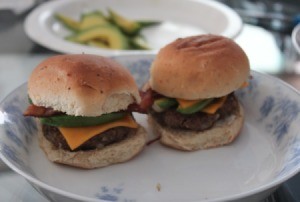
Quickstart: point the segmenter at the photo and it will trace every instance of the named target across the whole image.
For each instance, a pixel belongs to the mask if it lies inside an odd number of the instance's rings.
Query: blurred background
[[[242,31],[236,40],[246,51],[250,59],[252,68],[259,71],[274,74],[292,74],[300,72],[300,68],[298,62],[299,56],[292,44],[291,35],[293,29],[300,20],[300,1],[296,0],[284,0],[280,1],[270,0],[245,0],[241,1],[235,0],[218,0],[232,8],[241,16],[245,25]],[[23,23],[26,16],[31,10],[39,4],[43,3],[46,0],[19,0],[19,2],[27,2],[28,7],[20,7],[14,12],[8,9],[2,9],[0,13],[0,53],[8,54],[9,53],[35,53],[39,54],[56,53],[48,49],[40,46],[34,43],[27,37],[23,28]],[[18,2],[7,0],[7,2]],[[256,47],[258,43],[261,47]]]
[[[246,50],[250,56],[253,68],[260,71],[277,75],[285,79],[290,79],[290,81],[298,87],[300,87],[299,83],[295,80],[294,74],[298,74],[300,69],[299,62],[299,55],[292,43],[291,35],[294,28],[300,21],[300,17],[299,13],[300,9],[300,1],[296,0],[279,1],[261,0],[244,1],[226,0],[220,1],[228,5],[236,10],[246,24],[244,32],[236,39]],[[261,47],[256,47],[258,43]]]

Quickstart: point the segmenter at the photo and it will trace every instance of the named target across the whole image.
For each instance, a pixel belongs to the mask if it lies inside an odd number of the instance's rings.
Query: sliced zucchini
[[[80,29],[80,22],[76,21],[71,18],[68,17],[61,14],[57,14],[59,13],[55,14],[55,18],[60,22],[66,27],[72,31],[79,31]]]
[[[131,20],[120,15],[111,9],[108,9],[109,15],[110,18],[112,22],[116,24],[123,32],[129,35],[132,35],[136,34],[140,31],[141,27],[139,23],[135,21]]]
[[[119,29],[113,26],[109,25],[105,25],[101,26],[97,26],[74,34],[66,38],[68,40],[73,42],[82,43],[86,43],[91,40],[95,40],[100,39],[106,42],[107,43],[109,48],[112,49],[127,49],[129,46],[128,40],[122,33]]]

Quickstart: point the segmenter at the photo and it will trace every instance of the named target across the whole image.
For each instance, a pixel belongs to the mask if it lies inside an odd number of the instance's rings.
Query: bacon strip
[[[140,91],[141,101],[141,103],[140,104],[134,103],[128,106],[128,107],[127,111],[131,112],[135,112],[142,113],[146,114],[151,107],[154,101],[154,99],[161,96],[154,91],[150,89],[149,89],[145,91]],[[43,107],[41,106],[37,106],[32,104],[28,106],[28,107],[23,114],[25,116],[44,117],[49,117],[55,115],[62,114],[62,112],[56,111],[54,109],[50,108]]]
[[[138,104],[134,103],[128,106],[128,111],[135,112],[143,113],[146,114],[151,106],[152,106],[153,102],[154,102],[155,92],[150,89],[146,90],[148,91],[140,91],[141,100],[140,104]]]
[[[28,107],[23,114],[25,116],[43,117],[47,117],[59,114],[61,114],[62,113],[51,108],[41,107],[43,106],[37,106],[32,104],[28,106]]]

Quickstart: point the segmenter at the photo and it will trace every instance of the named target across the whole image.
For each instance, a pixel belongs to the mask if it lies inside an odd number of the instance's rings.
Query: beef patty
[[[135,129],[124,127],[117,127],[108,130],[104,132],[93,137],[74,150],[72,150],[73,151],[83,150],[83,151],[96,149],[98,148],[102,148],[105,146],[118,142],[127,138],[129,133],[133,130],[137,130]],[[66,150],[71,151],[70,148],[65,139],[57,127],[47,125],[43,125],[42,127],[43,133],[46,139],[49,141],[57,148]]]
[[[176,106],[175,108],[171,108],[165,111],[160,113],[156,112],[151,108],[150,113],[157,122],[163,126],[175,129],[191,130],[198,131],[202,131],[211,128],[217,120],[223,119],[231,115],[237,114],[239,111],[239,105],[237,99],[233,93],[228,95],[228,96],[225,102],[222,107],[218,109],[216,113],[212,114],[208,114],[203,112],[199,112],[189,115],[182,114],[176,111]]]

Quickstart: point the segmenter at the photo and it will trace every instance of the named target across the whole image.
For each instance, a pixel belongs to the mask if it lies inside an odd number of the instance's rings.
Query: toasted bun
[[[150,85],[152,89],[168,97],[180,98],[184,99],[191,100],[224,96],[237,89],[248,79],[250,69],[248,59],[244,51],[232,40],[221,36],[211,35],[200,35],[184,38],[180,38],[162,48],[157,55],[151,67],[150,74]]]
[[[140,103],[139,91],[135,82],[129,71],[111,59],[94,55],[81,54],[77,55],[62,55],[51,57],[45,60],[36,67],[29,78],[28,85],[28,94],[34,104],[38,106],[51,107],[56,110],[64,112],[70,115],[83,116],[98,116],[103,114],[126,109],[128,105],[134,102]]]
[[[44,151],[48,159],[53,162],[86,169],[90,169],[108,166],[113,164],[120,163],[130,160],[142,151],[146,143],[147,138],[145,129],[140,125],[136,132],[137,133],[131,133],[128,138],[120,142],[107,146],[103,148],[89,151],[82,151],[72,152],[60,149],[55,148],[52,143],[47,140],[42,133],[42,130],[39,130],[39,142],[40,146]]]
[[[217,122],[212,128],[201,132],[191,131],[186,131],[167,128],[163,127],[158,123],[149,115],[149,123],[157,134],[161,136],[160,142],[163,144],[173,148],[186,151],[192,151],[217,147],[231,143],[238,135],[243,125],[244,119],[244,114],[243,109],[240,104],[240,112],[238,115],[229,117],[222,121]]]

